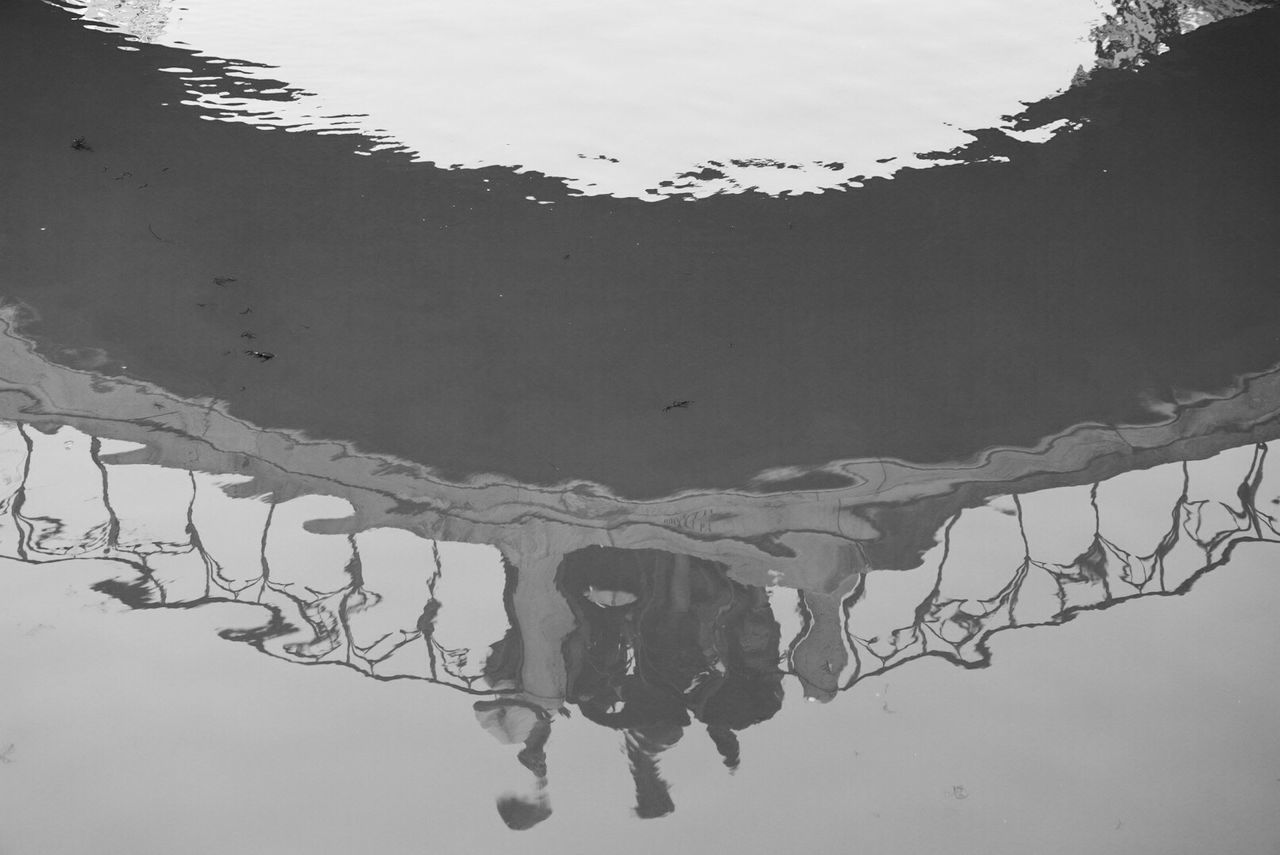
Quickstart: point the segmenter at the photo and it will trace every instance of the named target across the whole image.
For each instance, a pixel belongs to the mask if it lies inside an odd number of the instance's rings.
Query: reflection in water
[[[1097,68],[1131,68],[1142,64],[1152,57],[1164,51],[1179,36],[1210,23],[1249,13],[1267,5],[1259,0],[1116,0],[1113,8],[1107,10],[1101,22],[1089,33],[1095,47]]]
[[[660,497],[687,487],[737,488],[770,468],[791,465],[806,486],[830,486],[843,474],[822,468],[832,460],[880,455],[932,462],[961,459],[992,445],[1028,446],[1079,421],[1139,423],[1189,389],[1214,389],[1280,360],[1273,331],[1279,312],[1260,271],[1278,264],[1271,186],[1275,125],[1266,112],[1279,16],[1269,11],[1195,32],[1136,73],[1114,71],[1026,111],[1025,131],[1063,119],[1081,129],[1036,146],[993,132],[964,159],[1010,158],[1011,163],[913,171],[859,190],[769,201],[738,196],[683,204],[568,197],[555,181],[495,168],[480,175],[410,164],[404,156],[352,157],[349,140],[312,134],[261,133],[183,109],[183,67],[229,87],[205,61],[157,44],[122,54],[119,37],[86,31],[69,14],[33,1],[8,5],[0,39],[14,79],[39,79],[42,86],[7,88],[2,108],[20,132],[3,138],[13,195],[29,201],[0,213],[0,226],[18,242],[0,258],[7,293],[40,315],[28,325],[48,356],[111,374],[145,378],[188,396],[214,395],[257,425],[297,428],[431,465],[456,478],[496,472],[525,483],[558,484],[582,476],[634,497]],[[250,349],[278,355],[267,363],[243,353]],[[68,144],[83,135],[92,152]]]
[[[835,569],[821,576],[780,569],[767,586],[735,571],[733,548],[690,554],[678,536],[629,548],[587,542],[562,522],[511,523],[512,535],[469,544],[424,531],[417,520],[403,527],[334,525],[353,521],[350,501],[277,485],[265,490],[254,477],[142,462],[154,451],[40,418],[0,424],[0,553],[34,563],[96,556],[122,562],[133,572],[102,587],[137,608],[188,608],[215,601],[255,602],[267,610],[263,622],[222,633],[280,659],[305,664],[341,664],[380,680],[419,679],[474,695],[475,720],[501,743],[518,747],[516,758],[533,779],[523,792],[502,795],[498,812],[512,828],[528,828],[551,815],[549,747],[556,719],[570,710],[619,733],[635,784],[635,814],[655,818],[676,809],[661,767],[661,755],[694,728],[713,744],[730,771],[751,758],[741,734],[778,712],[788,674],[809,699],[827,701],[866,678],[917,658],[935,655],[970,668],[988,663],[991,634],[1009,627],[1059,623],[1079,612],[1142,596],[1185,593],[1198,576],[1224,563],[1239,542],[1280,540],[1276,443],[1247,443],[1208,459],[1176,461],[1103,480],[995,496],[951,513],[915,567],[889,571],[870,562],[874,540],[849,539],[827,556]],[[916,503],[928,519],[928,500]]]
[[[416,464],[238,422],[215,401],[188,401],[143,383],[109,380],[49,363],[9,329],[0,341],[0,555],[38,564],[85,558],[110,559],[129,570],[97,586],[133,607],[187,609],[217,602],[257,604],[263,619],[222,631],[222,636],[297,665],[340,665],[380,681],[421,680],[469,696],[479,726],[514,751],[524,784],[499,798],[498,813],[511,828],[529,828],[552,815],[555,722],[572,713],[618,733],[633,778],[637,816],[659,818],[678,807],[661,765],[665,753],[683,739],[705,739],[730,772],[752,759],[751,730],[779,712],[788,683],[810,701],[828,702],[867,678],[926,656],[973,668],[989,663],[991,635],[1007,628],[1051,624],[1128,599],[1184,593],[1242,543],[1280,540],[1275,504],[1280,503],[1280,370],[1243,377],[1233,388],[1171,408],[1163,422],[1138,427],[1081,425],[1029,449],[995,448],[968,462],[925,467],[889,460],[840,461],[841,481],[824,489],[690,492],[650,501],[625,500],[584,482],[553,489],[493,479],[451,484]]]
[[[1094,68],[1135,67],[1202,24],[1254,11],[1261,0],[1079,0],[1024,4],[1013,17],[1005,6],[985,0],[892,4],[813,2],[800,6],[718,1],[699,4],[623,3],[587,8],[575,3],[406,3],[374,4],[354,20],[346,4],[328,0],[297,7],[246,2],[192,3],[174,15],[172,0],[62,0],[86,21],[109,25],[135,40],[194,47],[209,55],[232,58],[224,73],[181,61],[165,69],[183,75],[189,103],[211,118],[259,126],[366,135],[351,142],[362,154],[399,148],[442,167],[516,166],[563,178],[574,193],[655,199],[756,191],[776,195],[861,186],[868,177],[889,177],[905,166],[933,165],[915,154],[962,144],[965,128],[989,127],[1024,103],[1053,93],[1086,76],[1092,51]],[[1025,141],[1052,135],[1059,127],[1009,133]]]

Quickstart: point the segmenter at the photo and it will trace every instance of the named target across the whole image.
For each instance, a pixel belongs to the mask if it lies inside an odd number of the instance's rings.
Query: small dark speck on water
[[[10,743],[2,749],[0,749],[0,763],[8,764],[13,762],[13,758],[12,756],[15,750],[15,743]]]
[[[247,355],[264,362],[273,359],[276,355],[273,353],[254,350],[246,350],[243,352]]]
[[[681,409],[688,408],[695,401],[689,400],[678,400],[671,403],[663,408],[663,412],[667,412],[676,409]]]
[[[958,800],[963,800],[968,798],[968,793],[966,788],[962,785],[956,785],[952,787],[951,792],[952,797]]]
[[[85,137],[81,136],[74,139],[71,143],[71,148],[78,151],[93,151],[93,149],[86,141]]]
[[[243,315],[246,315],[252,313],[252,309],[251,307],[247,307],[242,311],[237,314]]]
[[[245,331],[240,334],[240,338],[251,340],[255,339],[256,335],[250,331]]]
[[[214,284],[219,287],[224,287],[228,284],[238,281],[235,277],[221,276],[215,276],[213,279]]]

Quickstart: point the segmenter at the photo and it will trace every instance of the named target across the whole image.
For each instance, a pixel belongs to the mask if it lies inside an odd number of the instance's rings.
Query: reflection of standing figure
[[[483,679],[492,689],[503,693],[502,697],[477,702],[473,708],[482,727],[505,745],[522,744],[516,759],[535,776],[533,792],[524,794],[506,793],[497,800],[497,811],[511,829],[525,830],[551,816],[546,753],[553,717],[562,708],[565,698],[566,673],[564,652],[565,638],[575,625],[573,615],[554,582],[561,555],[546,542],[522,555],[523,562],[519,570],[503,559],[506,582],[502,597],[510,629],[502,639],[492,645],[484,662]]]
[[[545,820],[552,812],[548,793],[547,770],[545,747],[551,732],[551,711],[525,700],[514,697],[476,702],[474,709],[481,726],[503,744],[524,744],[517,757],[522,765],[533,773],[535,780],[534,793],[523,795],[508,793],[498,798],[497,809],[504,822],[512,829],[525,830]]]
[[[724,567],[709,561],[653,550],[625,550],[589,547],[567,555],[557,581],[581,623],[565,644],[570,676],[570,698],[590,720],[622,731],[636,789],[636,815],[646,818],[661,816],[675,810],[667,784],[660,774],[657,757],[681,738],[693,715],[706,724],[710,736],[730,768],[736,768],[741,755],[735,732],[772,716],[782,704],[781,672],[778,666],[780,632],[763,589],[746,587],[730,580]]]

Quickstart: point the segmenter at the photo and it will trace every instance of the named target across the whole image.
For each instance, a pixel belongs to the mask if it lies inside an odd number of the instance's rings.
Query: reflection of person
[[[729,769],[736,768],[741,756],[736,732],[771,717],[781,707],[781,671],[778,667],[780,632],[763,589],[744,586],[728,578],[725,568],[712,562],[654,550],[625,550],[590,547],[567,554],[556,579],[580,623],[563,645],[569,671],[568,697],[590,720],[622,731],[635,785],[637,816],[656,818],[675,809],[658,767],[658,756],[679,740],[693,716],[703,723]]]
[[[526,830],[551,816],[546,751],[553,717],[563,705],[565,676],[561,649],[564,637],[574,625],[562,597],[537,571],[548,569],[534,565],[525,573],[504,560],[506,580],[502,597],[510,626],[505,636],[491,646],[483,670],[484,681],[496,691],[508,694],[473,704],[478,723],[503,744],[522,746],[516,759],[535,776],[533,792],[522,795],[508,792],[497,800],[497,811],[510,829]]]
[[[516,830],[528,829],[549,817],[552,812],[547,787],[547,768],[545,748],[551,732],[551,713],[541,706],[520,698],[502,698],[475,703],[474,709],[481,726],[503,744],[523,744],[517,757],[520,763],[532,772],[535,778],[535,787],[532,794],[520,795],[512,793],[505,794],[497,800],[497,811],[508,826]]]

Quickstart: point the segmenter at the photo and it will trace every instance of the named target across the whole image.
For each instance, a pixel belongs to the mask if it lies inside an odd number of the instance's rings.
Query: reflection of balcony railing
[[[190,607],[214,601],[252,602],[267,608],[270,617],[259,626],[223,633],[290,662],[342,664],[379,679],[420,678],[472,693],[528,692],[529,672],[497,663],[517,642],[526,661],[543,656],[550,672],[576,667],[556,657],[577,620],[567,609],[563,585],[533,584],[535,553],[549,555],[553,573],[573,554],[595,555],[585,573],[615,573],[610,578],[584,576],[582,608],[616,611],[689,608],[618,589],[616,555],[629,555],[626,573],[680,574],[690,560],[735,588],[733,564],[682,557],[678,546],[643,550],[559,551],[531,537],[529,562],[507,542],[505,556],[492,546],[427,538],[409,530],[378,527],[328,534],[329,521],[347,518],[352,506],[341,498],[274,491],[260,496],[252,479],[123,461],[121,444],[67,428],[38,430],[26,424],[0,423],[0,554],[35,563],[101,557],[133,567],[133,577],[106,583],[112,593],[139,607]],[[986,663],[990,635],[1008,627],[1060,623],[1081,610],[1104,608],[1133,597],[1183,593],[1199,575],[1224,563],[1240,542],[1280,539],[1280,527],[1268,504],[1280,490],[1267,444],[1249,444],[1206,460],[1176,462],[1099,482],[998,497],[952,515],[917,568],[877,571],[855,543],[839,561],[851,568],[830,587],[771,588],[773,617],[784,629],[779,667],[798,676],[807,696],[825,699],[869,676],[923,656],[940,656],[969,667]],[[542,615],[560,614],[561,629],[539,638]],[[711,610],[702,619],[704,637],[726,629]],[[551,686],[564,684],[564,676],[542,675]],[[795,613],[779,606],[794,597]]]
[[[1078,425],[1028,448],[995,448],[969,461],[931,466],[888,460],[838,460],[825,466],[842,486],[801,491],[792,480],[763,479],[754,491],[687,492],[654,501],[631,501],[586,483],[538,486],[492,478],[454,483],[415,463],[240,422],[214,401],[187,401],[150,385],[52,366],[12,331],[15,314],[0,308],[0,554],[39,564],[87,557],[111,559],[127,572],[98,586],[137,608],[189,608],[212,602],[254,603],[265,611],[259,621],[221,634],[291,663],[343,665],[379,680],[419,679],[477,696],[476,721],[503,743],[522,746],[516,758],[536,779],[532,793],[499,799],[499,812],[512,827],[527,828],[550,815],[546,748],[556,714],[572,704],[586,718],[621,731],[636,787],[636,813],[654,817],[675,809],[658,758],[693,726],[702,727],[730,769],[741,761],[737,732],[769,719],[781,704],[788,674],[811,700],[828,700],[869,676],[928,655],[973,668],[990,661],[990,636],[1008,627],[1056,623],[1133,597],[1182,593],[1242,542],[1278,539],[1272,507],[1280,483],[1267,444],[1280,436],[1280,369],[1241,378],[1235,388],[1172,405],[1158,422],[1136,426]]]
[[[1184,594],[1198,577],[1226,562],[1239,543],[1280,540],[1277,518],[1259,507],[1270,446],[1244,446],[1206,461],[1175,463],[1089,486],[1000,498],[980,508],[964,511],[946,525],[939,545],[919,568],[899,574],[868,574],[864,585],[844,604],[844,639],[848,660],[842,672],[842,687],[921,656],[937,655],[971,668],[989,662],[988,640],[1005,628],[1063,623],[1082,610],[1101,609],[1138,596]],[[1066,526],[1076,518],[1075,537],[1055,546],[1039,543],[1036,534],[1054,535],[1054,522]],[[1270,494],[1280,493],[1280,475],[1272,462],[1266,488]],[[895,622],[885,618],[909,613],[912,619]],[[1139,521],[1126,532],[1125,520]],[[975,560],[985,552],[989,561]]]

